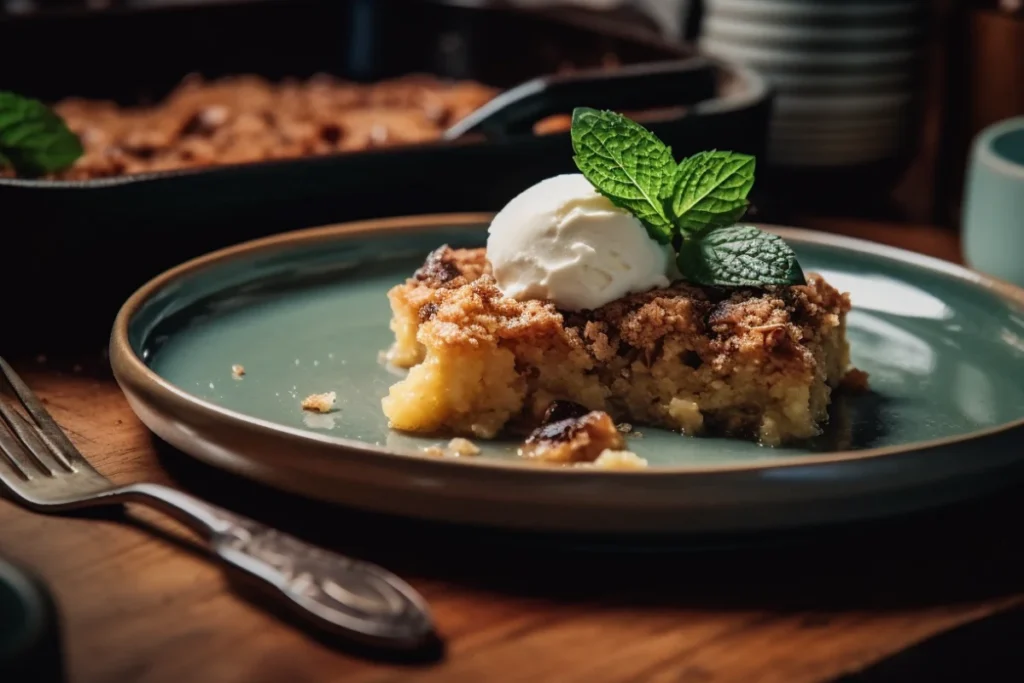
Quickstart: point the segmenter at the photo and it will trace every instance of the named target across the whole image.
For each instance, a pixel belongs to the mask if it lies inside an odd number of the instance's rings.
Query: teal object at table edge
[[[0,555],[0,681],[15,683],[64,683],[65,679],[62,649],[61,622],[57,605],[49,589],[36,573],[27,569],[20,563],[16,564]]]

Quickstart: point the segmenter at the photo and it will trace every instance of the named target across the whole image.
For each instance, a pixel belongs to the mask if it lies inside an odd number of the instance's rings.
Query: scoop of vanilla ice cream
[[[627,294],[668,286],[674,264],[670,247],[652,240],[643,225],[630,213],[613,205],[581,174],[565,174],[543,180],[512,199],[494,218],[489,229],[487,253],[498,286],[504,295],[520,300],[535,299],[549,300],[561,310],[595,309]]]

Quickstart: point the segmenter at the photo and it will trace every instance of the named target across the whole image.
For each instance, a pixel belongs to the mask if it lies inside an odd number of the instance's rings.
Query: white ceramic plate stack
[[[743,64],[760,72],[775,87],[777,94],[769,144],[769,161],[774,165],[789,167],[850,167],[893,159],[912,141],[920,82],[923,38],[927,17],[924,0],[706,0],[699,47],[707,54]]]

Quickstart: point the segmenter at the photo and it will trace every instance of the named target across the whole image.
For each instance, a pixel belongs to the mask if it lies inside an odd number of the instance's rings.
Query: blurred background
[[[135,286],[181,260],[243,239],[312,225],[397,214],[498,210],[513,194],[554,173],[575,171],[568,153],[567,115],[577,104],[614,109],[638,118],[671,145],[677,157],[715,146],[758,155],[752,219],[842,231],[843,220],[875,222],[857,234],[929,225],[957,234],[971,139],[989,124],[1024,113],[1024,2],[1020,0],[285,0],[0,0],[0,87],[51,104],[84,142],[87,152],[74,166],[34,184],[0,167],[0,197],[8,224],[31,223],[40,258],[90,282],[89,302],[105,301],[111,315]],[[98,278],[82,264],[86,252],[100,259],[114,246],[139,253],[128,267]],[[36,268],[31,245],[25,268]]]
[[[589,11],[655,31],[673,40],[692,43],[706,53],[749,66],[765,77],[777,92],[770,131],[768,160],[786,176],[776,190],[798,211],[959,227],[964,171],[971,139],[988,125],[1024,113],[1024,0],[564,0],[518,0],[521,6],[560,7],[562,12]],[[487,0],[464,0],[482,6]]]
[[[670,41],[686,42],[711,55],[754,68],[778,91],[770,131],[768,160],[777,170],[776,199],[794,213],[801,211],[933,223],[956,227],[969,138],[989,123],[1024,112],[1024,11],[1020,0],[629,0],[454,0],[446,4],[474,7],[515,6],[650,32]],[[0,6],[9,18],[43,12],[175,6],[221,5],[226,0],[0,0]]]

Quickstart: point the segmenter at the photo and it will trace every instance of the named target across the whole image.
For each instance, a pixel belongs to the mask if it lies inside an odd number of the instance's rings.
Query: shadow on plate
[[[808,440],[805,445],[809,452],[818,453],[868,449],[884,444],[885,438],[892,430],[886,416],[894,413],[894,408],[900,401],[872,391],[868,391],[857,396],[837,391],[829,408],[829,421],[821,435]]]
[[[158,458],[176,485],[203,498],[329,548],[379,563],[406,577],[437,579],[506,594],[608,604],[648,604],[742,609],[763,608],[824,611],[854,607],[860,609],[897,609],[918,605],[948,605],[1024,592],[1024,548],[1009,540],[1024,508],[1020,488],[990,499],[882,521],[807,530],[730,537],[588,538],[572,535],[516,533],[397,518],[324,504],[284,493],[210,467],[157,440]]]

